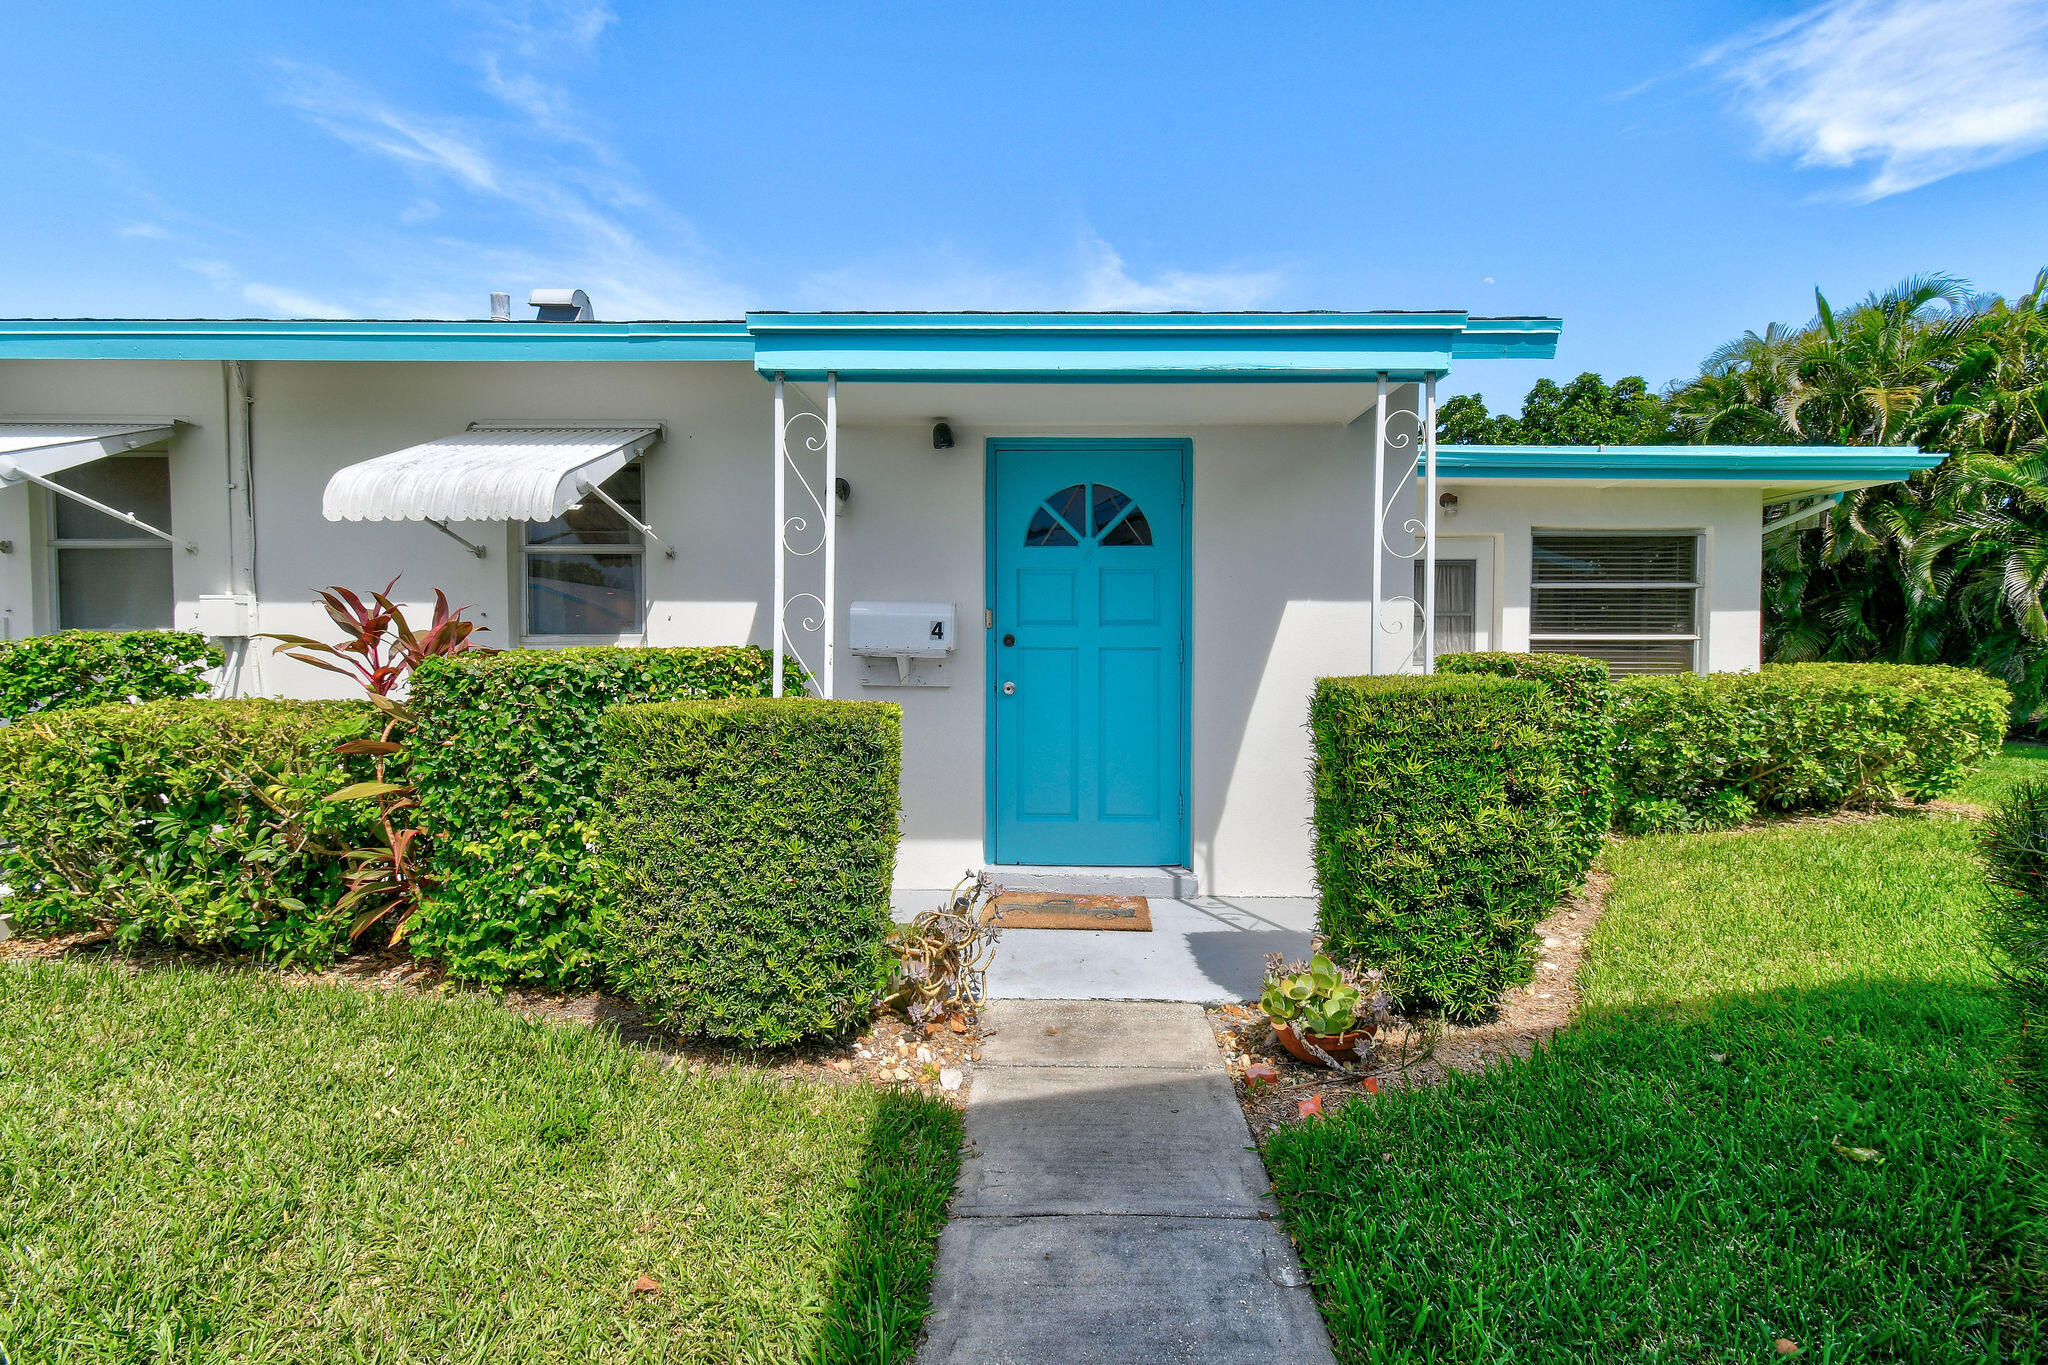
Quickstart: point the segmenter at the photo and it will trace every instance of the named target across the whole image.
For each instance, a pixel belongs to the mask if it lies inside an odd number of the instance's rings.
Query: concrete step
[[[1192,899],[1201,895],[1197,875],[1187,867],[1157,866],[1038,866],[990,865],[987,870],[994,882],[1006,891],[1092,895],[1119,895],[1166,899]]]

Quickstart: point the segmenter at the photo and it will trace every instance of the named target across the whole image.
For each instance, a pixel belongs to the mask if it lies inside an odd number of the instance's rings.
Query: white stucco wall
[[[1231,393],[1180,404],[1164,386],[1097,387],[1078,397],[1053,389],[890,386],[888,396],[844,395],[839,461],[853,494],[839,521],[838,606],[864,598],[954,601],[963,633],[946,689],[862,689],[856,660],[841,651],[838,694],[898,701],[904,708],[904,834],[897,877],[904,888],[940,887],[983,862],[986,673],[983,637],[985,440],[994,435],[1180,436],[1193,441],[1191,858],[1205,888],[1224,896],[1311,893],[1306,702],[1316,677],[1368,667],[1370,422],[1230,422]],[[647,554],[649,644],[770,643],[769,389],[745,364],[393,364],[265,362],[248,367],[255,403],[258,630],[324,634],[330,629],[311,596],[327,583],[376,588],[397,574],[405,603],[427,604],[436,586],[475,608],[495,644],[517,644],[518,570],[513,527],[468,524],[455,529],[489,548],[482,561],[425,524],[326,523],[318,510],[325,480],[337,468],[489,419],[660,419],[670,434],[645,461],[646,515],[678,555]],[[1700,530],[1706,577],[1703,656],[1713,669],[1754,668],[1758,662],[1760,499],[1755,489],[1445,483],[1460,496],[1457,516],[1443,525],[1443,555],[1481,559],[1481,627],[1495,648],[1526,648],[1531,527]],[[188,419],[171,451],[175,529],[201,547],[175,564],[180,623],[229,581],[222,371],[217,363],[13,362],[0,364],[0,412],[28,415],[174,415]],[[0,535],[17,546],[0,560],[0,610],[15,635],[43,628],[31,496],[0,489]],[[270,655],[260,644],[245,688],[291,695],[342,695],[343,680]],[[1384,667],[1408,656],[1408,607],[1390,608]],[[1387,596],[1411,590],[1413,565],[1390,554],[1384,570]],[[957,445],[935,452],[923,410],[950,417]],[[816,559],[799,564],[791,591],[816,587]],[[1267,417],[1286,395],[1245,395]]]

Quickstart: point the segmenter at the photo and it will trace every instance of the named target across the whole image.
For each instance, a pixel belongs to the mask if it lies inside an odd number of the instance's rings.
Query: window
[[[546,522],[525,524],[523,543],[525,617],[523,635],[527,640],[551,638],[612,640],[641,634],[644,628],[644,542],[638,530],[597,497],[586,497],[561,516]],[[602,484],[603,491],[644,522],[641,469],[637,464],[625,467]]]
[[[1537,532],[1533,538],[1530,644],[1532,651],[1580,654],[1606,660],[1615,674],[1678,673],[1694,670],[1697,641],[1698,537],[1693,534],[1644,534]]]
[[[110,631],[172,628],[175,609],[172,548],[159,538],[55,493],[48,495],[54,570],[54,606],[58,628]],[[168,455],[148,454],[106,457],[53,475],[53,481],[166,530],[172,529]]]
[[[1436,565],[1433,656],[1472,651],[1476,637],[1476,576],[1477,561],[1470,559],[1438,559]],[[1419,662],[1422,645],[1421,624],[1425,565],[1419,558],[1414,564],[1415,631],[1415,657]]]
[[[1126,494],[1107,484],[1073,484],[1053,494],[1034,512],[1025,532],[1026,547],[1071,547],[1091,539],[1104,546],[1150,546],[1154,543],[1147,518]]]

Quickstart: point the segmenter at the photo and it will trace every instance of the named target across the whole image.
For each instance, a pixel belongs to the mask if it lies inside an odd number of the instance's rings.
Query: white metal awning
[[[0,488],[30,483],[172,544],[181,544],[189,552],[196,551],[196,544],[178,541],[172,533],[142,520],[131,512],[107,505],[50,477],[65,470],[168,439],[174,433],[175,418],[140,418],[100,422],[50,420],[0,421]]]
[[[165,440],[172,435],[175,424],[169,417],[97,422],[74,422],[47,420],[19,421],[0,420],[0,483],[15,483],[26,477],[49,475],[112,455]]]
[[[342,468],[327,481],[322,512],[327,520],[494,521],[547,521],[560,515],[652,445],[661,435],[660,424],[561,425],[477,423],[464,433],[429,441]]]

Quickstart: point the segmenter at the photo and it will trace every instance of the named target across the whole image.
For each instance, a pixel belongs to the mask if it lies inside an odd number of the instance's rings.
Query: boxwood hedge
[[[1439,673],[1484,674],[1532,679],[1542,685],[1558,702],[1565,775],[1570,786],[1570,814],[1564,874],[1574,885],[1591,865],[1610,829],[1614,804],[1610,760],[1612,689],[1607,662],[1575,655],[1492,652],[1449,654],[1436,660]]]
[[[1821,663],[1765,666],[1760,672],[1625,678],[1615,685],[1613,761],[1617,827],[1636,833],[1737,823],[1757,813],[1826,810],[1906,799],[1922,802],[1944,795],[1997,749],[2006,728],[2011,695],[2003,684],[1985,674],[1954,667]]]
[[[1482,1015],[1503,990],[1529,980],[1533,963],[1532,927],[1584,871],[1574,743],[1579,738],[1556,696],[1543,682],[1519,677],[1441,674],[1430,677],[1352,677],[1319,679],[1313,698],[1315,861],[1320,894],[1319,928],[1327,951],[1385,971],[1387,988],[1400,1007],[1437,1006],[1452,1020]]]
[[[151,940],[247,951],[282,962],[323,961],[345,942],[346,921],[332,909],[342,890],[343,848],[372,837],[365,803],[327,803],[318,799],[364,773],[361,761],[336,757],[334,745],[372,733],[375,712],[364,703],[176,700],[47,711],[0,729],[0,881],[12,889],[4,903],[24,933],[53,933],[97,927],[111,929],[122,944]]]
[[[757,700],[629,705],[607,713],[603,814],[598,825],[603,886],[613,907],[599,934],[607,977],[615,990],[681,1032],[774,1047],[838,1030],[867,1016],[889,976],[889,896],[897,844],[901,742],[900,707],[879,701]]]
[[[75,630],[0,642],[0,717],[13,718],[49,710],[125,701],[149,701],[203,696],[209,685],[202,674],[224,662],[221,651],[198,635],[184,632],[148,631],[109,633]]]
[[[432,837],[428,871],[433,884],[408,936],[414,953],[438,960],[455,976],[495,984],[531,982],[557,989],[595,981],[594,928],[607,906],[597,879],[593,841],[603,757],[601,718],[610,706],[661,700],[764,696],[770,691],[771,655],[751,647],[672,648],[583,647],[474,653],[424,660],[412,675],[409,703],[420,718],[412,743],[422,825]],[[801,675],[791,663],[787,690],[801,691]]]

